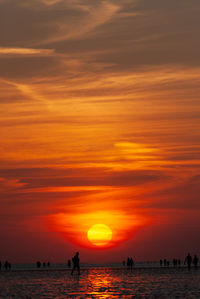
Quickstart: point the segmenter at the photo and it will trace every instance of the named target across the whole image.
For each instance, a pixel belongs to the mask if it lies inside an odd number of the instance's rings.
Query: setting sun
[[[88,238],[89,241],[94,245],[99,246],[103,246],[109,243],[109,242],[112,238],[112,232],[110,228],[107,225],[103,224],[95,224],[89,229],[87,234]]]
[[[0,0],[0,29],[1,33],[0,56],[0,238],[0,259],[4,270],[5,261],[24,264],[34,261],[66,262],[76,252],[80,252],[80,264],[122,262],[128,256],[140,261],[174,257],[184,258],[186,252],[200,254],[200,225],[200,120],[200,43],[198,39],[200,32],[200,0],[167,1],[163,0],[125,0],[86,0]],[[23,294],[16,297],[38,297],[31,294]]]

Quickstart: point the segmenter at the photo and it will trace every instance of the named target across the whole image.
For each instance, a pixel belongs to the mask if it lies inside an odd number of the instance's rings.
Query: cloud
[[[94,5],[94,4],[86,6],[86,5],[82,6],[78,5],[77,7],[85,13],[83,14],[81,13],[79,17],[72,21],[71,23],[66,19],[54,21],[52,24],[55,28],[56,34],[53,36],[41,42],[40,44],[45,44],[57,42],[67,40],[71,40],[79,38],[82,38],[97,27],[102,25],[110,21],[120,8],[120,7],[109,2],[104,1],[98,5]]]
[[[151,182],[166,179],[166,175],[159,171],[138,170],[130,171],[109,171],[103,167],[95,168],[86,168],[82,169],[78,167],[72,168],[59,169],[47,168],[32,168],[16,169],[0,170],[0,175],[1,175],[13,181],[17,180],[17,179],[24,183],[25,188],[29,193],[29,188],[38,190],[42,192],[46,188],[51,188],[54,192],[71,191],[75,191],[77,186],[77,189],[95,190],[95,188],[98,190],[103,188],[104,190],[108,187],[114,187],[114,188],[140,185]]]
[[[62,1],[63,0],[41,0],[42,4],[43,2],[44,4],[49,6],[50,4],[50,6],[53,5],[54,5]]]
[[[15,40],[15,37],[19,35],[19,39],[15,41],[18,44],[21,37],[24,43],[24,37],[26,36],[25,44],[31,37],[31,44],[40,45],[62,41],[67,40],[74,40],[81,39],[96,28],[110,21],[117,13],[121,9],[121,4],[117,4],[110,1],[92,1],[70,0],[66,1],[60,0],[32,0],[28,1],[20,0],[13,3],[9,2],[1,8],[8,10],[7,9],[15,11],[14,17],[17,21],[18,25],[16,29],[17,31],[14,36],[14,30],[7,32],[13,34],[12,40]],[[18,27],[23,27],[26,21],[26,27],[18,31]],[[4,26],[5,21],[3,21]]]
[[[5,55],[9,55],[16,56],[20,55],[25,56],[29,55],[32,56],[46,56],[53,55],[54,51],[53,49],[43,49],[25,48],[16,48],[0,47],[0,56]]]
[[[0,83],[3,83],[9,85],[13,87],[18,91],[24,96],[25,96],[25,101],[27,101],[27,97],[30,101],[30,99],[34,101],[39,101],[47,104],[48,102],[45,97],[44,98],[41,94],[34,90],[33,86],[29,86],[28,84],[23,84],[11,81],[6,80],[2,80],[0,77]]]
[[[22,182],[18,179],[19,178],[13,179],[8,178],[0,177],[0,189],[1,191],[6,190],[15,189],[16,191],[16,189],[24,187],[27,184]]]

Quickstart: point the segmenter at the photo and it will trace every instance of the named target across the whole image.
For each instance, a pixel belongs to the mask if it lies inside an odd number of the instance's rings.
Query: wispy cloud
[[[98,27],[106,23],[112,19],[120,8],[120,6],[113,4],[109,2],[104,1],[98,5],[81,5],[79,4],[75,7],[83,11],[84,11],[84,15],[81,16],[74,21],[70,24],[68,20],[58,20],[53,23],[53,27],[55,27],[56,34],[45,40],[39,44],[45,44],[67,40],[71,40],[81,38]]]
[[[0,78],[0,82],[8,85],[9,87],[9,85],[13,87],[17,90],[23,95],[26,96],[26,102],[28,97],[29,101],[31,99],[35,101],[40,101],[46,103],[48,102],[45,97],[44,97],[39,93],[36,91],[35,90],[33,86],[28,84],[24,84],[12,81],[6,80]]]
[[[9,55],[19,56],[17,55],[24,56],[44,56],[53,55],[54,51],[53,49],[43,49],[25,48],[16,48],[0,47],[0,56],[5,55]]]
[[[2,192],[5,188],[6,189],[10,190],[24,187],[27,184],[22,182],[18,179],[8,179],[1,177],[0,178],[0,189]]]
[[[63,0],[41,0],[41,2],[49,6],[50,5],[55,5],[55,4],[60,2]]]

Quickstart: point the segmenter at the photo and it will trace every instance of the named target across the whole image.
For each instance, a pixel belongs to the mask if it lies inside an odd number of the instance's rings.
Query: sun
[[[87,235],[88,239],[93,245],[98,246],[104,246],[108,244],[112,239],[112,230],[107,225],[103,224],[95,224],[89,229]]]

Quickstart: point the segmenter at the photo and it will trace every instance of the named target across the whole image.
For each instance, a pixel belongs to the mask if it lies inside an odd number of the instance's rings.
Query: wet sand
[[[200,269],[192,269],[189,271],[185,268],[138,268],[131,270],[124,269],[100,268],[102,269],[95,268],[93,269],[84,269],[79,277],[76,273],[72,277],[69,271],[61,270],[48,270],[38,271],[26,270],[6,272],[4,271],[0,272],[0,298],[15,298],[19,299],[44,298],[128,298],[200,298]]]

